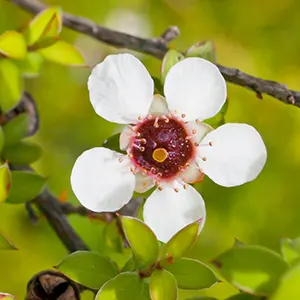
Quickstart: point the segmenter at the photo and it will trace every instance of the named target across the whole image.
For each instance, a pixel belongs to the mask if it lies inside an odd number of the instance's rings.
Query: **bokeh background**
[[[300,90],[300,37],[299,0],[276,1],[264,0],[243,1],[237,0],[119,0],[102,1],[91,0],[54,0],[47,3],[61,6],[66,11],[87,17],[103,25],[145,37],[159,36],[169,25],[178,25],[182,35],[171,44],[182,51],[200,40],[212,39],[216,45],[218,62],[224,65],[237,68],[259,77],[275,80],[287,84],[289,88]],[[261,134],[267,146],[268,160],[265,168],[255,181],[236,188],[221,188],[207,178],[197,187],[205,199],[207,208],[207,223],[190,255],[208,261],[233,245],[234,236],[245,243],[263,245],[279,251],[280,238],[300,236],[300,109],[283,104],[276,100],[266,96],[261,101],[253,92],[228,84],[229,106],[225,122],[244,122],[253,125]],[[34,138],[44,149],[43,158],[34,166],[40,173],[47,176],[50,189],[56,196],[66,191],[69,202],[77,203],[76,199],[70,188],[70,172],[75,159],[86,149],[101,145],[106,138],[121,129],[97,116],[90,105],[86,85],[89,69],[72,69],[48,63],[45,67],[40,77],[26,82],[26,89],[33,95],[37,102],[41,120],[40,130]],[[57,264],[68,252],[43,218],[34,226],[30,222],[23,205],[12,205],[2,204],[0,208],[0,228],[10,236],[20,250],[0,253],[0,291],[12,293],[20,299],[24,298],[27,283],[31,276],[41,270],[48,269]],[[76,44],[90,65],[101,61],[108,53],[117,52],[114,48],[105,45],[65,28],[61,38]],[[102,235],[103,224],[73,215],[70,220],[85,242],[94,250],[105,252]],[[0,0],[0,32],[10,29],[22,28],[32,17],[7,1]],[[192,295],[209,295],[223,299],[234,293],[234,289],[225,283],[221,283],[211,289],[197,293],[182,292],[180,300]],[[149,56],[139,55],[154,76],[159,76],[160,61]],[[87,293],[84,298],[91,299],[91,295]]]

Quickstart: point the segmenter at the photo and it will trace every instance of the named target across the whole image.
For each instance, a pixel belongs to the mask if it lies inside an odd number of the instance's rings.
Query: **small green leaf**
[[[106,224],[104,229],[103,232],[104,239],[105,245],[114,251],[117,252],[121,253],[123,250],[123,241],[121,237],[115,220],[112,222],[110,222]]]
[[[225,122],[225,115],[227,111],[228,105],[228,100],[226,100],[226,101],[219,112],[214,116],[210,118],[203,121],[205,123],[213,127],[213,128],[217,128],[219,126],[224,124]]]
[[[218,280],[215,275],[211,269],[201,262],[193,259],[183,258],[177,261],[173,264],[167,265],[165,268],[174,275],[177,281],[178,287],[184,289],[203,289],[208,288],[212,286],[218,282]]]
[[[268,295],[275,290],[282,275],[288,268],[287,263],[276,253],[266,248],[258,246],[250,246],[242,246],[234,247],[227,251],[214,260],[213,262],[220,272],[223,277],[239,289],[245,292],[260,295]]]
[[[113,135],[106,140],[104,142],[102,146],[111,150],[119,152],[123,152],[120,149],[120,133],[118,133]]]
[[[0,125],[0,155],[2,151],[5,143],[5,139],[2,127]]]
[[[25,58],[26,59],[16,62],[16,63],[23,77],[29,78],[33,78],[38,76],[39,74],[44,61],[43,57],[39,53],[35,52],[29,52]]]
[[[174,276],[166,270],[162,269],[163,270],[155,270],[150,278],[150,292],[151,300],[176,300],[178,296],[178,292],[176,280]]]
[[[42,150],[41,147],[33,143],[29,142],[22,141],[12,146],[5,147],[2,154],[2,157],[10,163],[14,164],[15,165],[28,165],[36,161],[40,158],[42,154]]]
[[[24,138],[26,135],[28,131],[29,121],[29,117],[27,113],[22,113],[6,124],[2,127],[5,138],[5,147],[7,147],[15,145],[20,142],[20,140]]]
[[[300,291],[299,287],[300,279],[300,264],[298,264],[292,268],[281,278],[280,283],[277,290],[271,299],[272,300],[288,300],[286,299],[293,300],[300,299]]]
[[[118,275],[103,285],[96,296],[95,300],[126,300],[141,299],[143,294],[144,284],[142,280],[137,273],[130,272],[126,272]]]
[[[4,164],[0,166],[0,203],[5,202],[6,199],[10,190],[11,184],[11,174],[9,169],[8,164]]]
[[[164,83],[168,72],[175,64],[184,59],[184,56],[179,52],[173,49],[170,49],[165,55],[162,62],[161,71],[161,82]]]
[[[7,203],[16,204],[24,203],[32,200],[39,195],[43,188],[46,181],[46,179],[37,174],[33,172],[19,171],[11,171],[11,187],[8,196],[6,200]]]
[[[165,260],[167,264],[171,262],[175,259],[182,258],[185,254],[192,246],[195,242],[197,238],[199,230],[200,224],[199,222],[195,222],[193,223],[188,225],[181,230],[175,235],[171,238],[167,244],[165,244],[161,250],[161,254],[162,260]],[[162,264],[164,264],[164,261],[162,261]]]
[[[14,31],[7,31],[0,35],[0,53],[9,58],[20,59],[21,59],[25,58],[27,51],[26,43],[24,37],[21,33]]]
[[[4,293],[0,293],[0,300],[15,300],[16,298],[16,297],[10,294]]]
[[[164,88],[160,79],[156,77],[152,76],[151,76],[154,82],[155,89],[155,93],[157,93],[161,95],[164,95]]]
[[[225,300],[262,300],[264,299],[258,296],[253,295],[249,294],[241,293],[239,294],[237,294],[230,297]]]
[[[2,59],[4,60],[0,60],[0,83],[1,81],[0,88],[0,107],[3,112],[8,112],[16,106],[20,100],[23,92],[23,81],[19,70],[15,64],[11,61],[7,59]]]
[[[135,265],[134,258],[131,256],[128,260],[123,267],[121,271],[124,272],[130,271],[134,271],[135,269]]]
[[[125,217],[121,217],[122,226],[127,239],[132,249],[133,253],[134,260],[137,268],[140,269],[144,269],[151,266],[157,261],[159,252],[159,245],[157,239],[155,235],[152,231],[146,224],[139,220],[135,218],[131,217],[127,217],[123,216]]]
[[[4,233],[0,231],[0,250],[18,250],[16,246],[13,243]],[[0,300],[1,298],[1,293],[0,295]]]
[[[31,21],[29,25],[26,29],[24,33],[28,45],[35,49],[48,46],[55,43],[61,31],[62,27],[62,10],[58,7],[51,7],[42,11]]]
[[[73,45],[63,41],[57,41],[56,43],[49,47],[39,50],[39,52],[45,59],[53,62],[56,63],[69,66],[85,66],[86,64],[84,60],[84,59],[80,53]]]
[[[192,46],[187,50],[186,55],[188,57],[198,57],[203,58],[213,63],[216,63],[216,54],[215,47],[212,41],[201,41],[203,42],[198,42],[198,43]]]
[[[106,282],[118,274],[117,268],[113,262],[107,258],[95,252],[85,251],[78,251],[73,253],[72,253],[63,260],[56,268],[74,281],[84,286],[89,288],[98,289]]]
[[[299,259],[300,255],[300,237],[293,239],[283,238],[281,241],[281,249],[282,255],[285,261],[286,261],[290,264],[292,264],[297,260]]]
[[[218,299],[213,297],[199,296],[200,297],[196,297],[185,299],[188,300],[218,300]]]

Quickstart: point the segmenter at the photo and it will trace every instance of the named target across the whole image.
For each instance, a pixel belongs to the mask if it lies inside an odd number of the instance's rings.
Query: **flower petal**
[[[192,162],[190,166],[181,174],[181,179],[182,177],[184,181],[188,183],[193,183],[200,182],[202,181],[204,177],[204,173],[202,173],[199,167],[196,162]]]
[[[130,171],[125,161],[121,163],[117,160],[123,155],[105,148],[94,148],[84,152],[76,161],[71,174],[71,183],[73,191],[83,206],[93,211],[98,212],[116,211],[129,202],[133,194],[135,183],[135,177]]]
[[[104,61],[96,66],[93,70],[88,81],[88,87],[90,94],[90,100],[97,114],[109,121],[121,124],[137,123],[139,116],[144,117],[147,115],[153,98],[154,84],[152,79],[145,67],[137,58],[130,54],[108,55]]]
[[[226,99],[226,84],[224,79],[217,67],[205,59],[193,57],[195,58],[187,58],[179,62],[171,68],[166,78],[164,90],[168,107],[170,111],[177,111],[178,113],[186,115],[186,120],[194,120],[198,119],[202,120],[207,119],[215,115],[222,107]]]
[[[166,101],[164,97],[158,94],[155,94],[153,98],[153,100],[151,106],[149,110],[149,114],[154,115],[152,116],[157,116],[165,114],[165,115],[169,113],[169,112]]]
[[[213,128],[209,125],[206,124],[202,122],[189,121],[186,125],[190,133],[194,138],[195,141],[199,142],[204,138],[207,133],[213,130]]]
[[[240,185],[256,178],[263,168],[265,164],[267,156],[265,145],[260,135],[253,126],[242,124],[229,123],[221,126],[215,130],[207,134],[205,138],[202,140],[198,149],[197,163],[206,175],[207,175],[215,182],[220,185],[228,187]],[[211,146],[208,145],[211,141]]]
[[[134,190],[139,193],[143,193],[147,191],[153,187],[154,185],[154,180],[150,177],[139,172],[139,173],[136,174],[136,183],[135,188]]]
[[[146,201],[143,214],[145,223],[153,230],[159,240],[163,242],[169,241],[176,233],[189,224],[201,219],[201,229],[204,225],[206,214],[205,205],[201,196],[192,186],[188,185],[186,190],[182,188],[178,193],[174,191],[172,187],[166,186],[162,190],[156,189]]]
[[[131,125],[126,125],[120,135],[119,144],[121,150],[127,150],[128,147],[131,141],[132,136],[133,134],[132,127]]]

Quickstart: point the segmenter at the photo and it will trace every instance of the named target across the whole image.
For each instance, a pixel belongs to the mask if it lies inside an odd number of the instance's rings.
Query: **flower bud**
[[[191,46],[186,52],[186,56],[189,57],[198,57],[203,58],[213,63],[216,63],[216,56],[215,47],[212,41],[201,41],[203,42],[199,42],[194,45]]]

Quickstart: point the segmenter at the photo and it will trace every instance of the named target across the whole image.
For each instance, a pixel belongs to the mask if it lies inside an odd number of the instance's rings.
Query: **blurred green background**
[[[300,71],[300,21],[299,16],[300,2],[296,0],[279,1],[261,0],[246,1],[234,0],[120,0],[102,1],[56,0],[47,3],[61,6],[66,11],[87,17],[103,25],[145,37],[159,36],[169,25],[178,25],[182,35],[171,44],[182,51],[200,40],[211,39],[215,42],[219,63],[240,69],[256,76],[283,82],[293,89],[300,89],[299,75]],[[263,245],[279,251],[280,237],[295,237],[300,235],[300,175],[300,109],[283,104],[272,98],[264,96],[263,100],[258,99],[254,93],[232,85],[228,85],[229,108],[226,117],[226,122],[244,122],[255,126],[262,135],[268,149],[268,160],[264,170],[255,181],[236,188],[221,188],[207,178],[197,186],[205,199],[207,208],[207,220],[206,225],[190,255],[208,261],[232,245],[235,237],[246,243]],[[76,204],[76,199],[70,188],[70,172],[75,159],[86,149],[101,145],[104,140],[119,129],[95,114],[89,101],[86,86],[89,69],[72,69],[48,63],[45,67],[40,77],[26,82],[26,88],[37,100],[41,121],[40,130],[34,138],[44,149],[43,157],[35,166],[40,173],[47,176],[50,189],[56,196],[67,190],[68,200]],[[27,282],[33,274],[57,264],[68,252],[43,218],[34,226],[30,222],[23,205],[18,206],[5,204],[0,206],[0,228],[10,236],[20,250],[0,253],[0,291],[12,293],[20,299],[24,298]],[[91,65],[100,61],[108,54],[117,50],[68,29],[63,29],[62,38],[76,45]],[[73,215],[70,220],[80,235],[92,249],[105,253],[101,235],[103,224]],[[7,1],[0,0],[0,31],[22,28],[32,17]],[[223,299],[234,293],[234,289],[225,283],[221,283],[209,290],[196,293],[198,295],[210,295]],[[154,77],[160,75],[160,61],[151,57],[139,55]],[[183,292],[180,300],[195,293]],[[87,294],[85,299],[91,299],[91,295]]]

